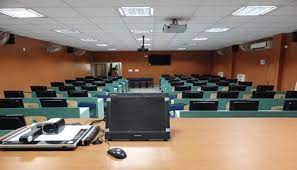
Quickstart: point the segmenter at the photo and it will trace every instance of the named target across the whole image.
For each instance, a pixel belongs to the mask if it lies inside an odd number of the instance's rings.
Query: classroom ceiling
[[[0,8],[7,8],[22,7],[32,9],[46,16],[45,18],[17,19],[0,14],[0,30],[9,31],[16,34],[60,44],[79,48],[92,51],[104,51],[112,49],[116,49],[120,51],[135,51],[140,46],[141,42],[136,39],[143,35],[131,33],[131,29],[137,30],[152,29],[154,32],[145,34],[146,37],[151,38],[149,49],[156,51],[163,50],[176,50],[179,48],[185,48],[188,50],[212,50],[271,36],[280,33],[284,33],[291,32],[297,29],[297,0],[0,0]],[[248,5],[274,5],[278,7],[275,10],[262,16],[232,16],[232,13],[242,7]],[[148,17],[122,17],[118,11],[118,8],[127,6],[148,6],[154,8],[154,16]],[[188,24],[188,28],[185,33],[175,34],[162,32],[163,25],[170,23],[169,18],[181,18],[180,24]],[[230,31],[219,33],[209,33],[205,32],[206,29],[216,27],[229,27]],[[79,34],[63,34],[52,31],[56,29],[74,29],[79,31]],[[192,41],[196,37],[209,38],[205,41]],[[85,42],[80,39],[95,39],[99,42]],[[99,47],[95,44],[107,44],[107,47]]]

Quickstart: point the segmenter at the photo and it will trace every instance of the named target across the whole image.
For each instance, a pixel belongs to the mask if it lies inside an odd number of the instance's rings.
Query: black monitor
[[[69,85],[64,85],[66,86],[61,86],[59,87],[59,91],[66,91],[75,90],[75,86]]]
[[[222,80],[216,83],[218,84],[216,85],[221,86],[229,86],[230,82],[228,81],[222,81]]]
[[[88,85],[86,86],[81,86],[82,91],[83,90],[92,91],[97,91],[97,86],[93,85],[92,86]]]
[[[80,78],[76,78],[76,81],[84,81],[85,78],[84,78],[78,77]]]
[[[88,92],[86,91],[68,91],[68,97],[88,97]]]
[[[22,99],[0,99],[0,108],[24,108],[24,105]]]
[[[39,98],[46,97],[57,97],[56,92],[57,91],[36,91],[36,97],[41,97]]]
[[[71,83],[75,86],[81,86],[86,85],[86,83],[82,81],[78,81]]]
[[[26,126],[26,122],[24,116],[22,115],[0,115],[0,130],[14,130],[20,128],[24,126]]]
[[[218,78],[209,78],[208,81],[210,83],[216,83],[220,81],[220,79]]]
[[[66,99],[39,99],[42,107],[68,107]]]
[[[103,78],[97,78],[99,77],[95,78],[94,77],[94,82],[99,81],[103,81]]]
[[[199,78],[200,75],[198,74],[191,74],[191,77],[198,78]]]
[[[72,80],[68,79],[69,80],[65,80],[66,85],[67,84],[71,84],[75,82],[76,82],[76,80]]]
[[[64,86],[64,82],[51,82],[51,87],[57,87]]]
[[[191,83],[199,81],[197,80],[199,79],[192,78],[185,81],[188,83]]]
[[[190,101],[190,105],[189,110],[194,111],[217,111],[218,109],[218,101]]]
[[[246,91],[246,86],[244,85],[230,85],[229,87],[229,91]]]
[[[226,80],[226,77],[219,77],[220,80]]]
[[[94,76],[85,76],[86,79],[94,79]]]
[[[201,90],[204,91],[217,91],[218,90],[218,86],[213,86],[203,85],[205,86],[201,86]]]
[[[254,101],[238,100],[233,100],[235,101],[230,101],[230,106],[229,110],[232,111],[258,111],[259,105],[259,101]]]
[[[193,82],[193,86],[203,86],[207,85],[207,82]]]
[[[269,91],[273,91],[274,89],[274,85],[258,85],[256,91],[261,92]]]
[[[201,77],[201,76],[197,79],[202,80],[208,80],[210,78],[206,77]]]
[[[94,79],[84,79],[85,84],[86,83],[90,83],[94,82]]]
[[[261,91],[253,91],[252,98],[274,98],[275,94],[275,92],[273,91],[263,91],[265,92]]]
[[[217,98],[223,98],[221,99],[228,98],[238,98],[239,94],[239,92],[237,91],[218,91],[217,94]]]
[[[238,84],[238,85],[251,86],[254,84],[251,82],[243,82],[239,81]]]
[[[109,94],[110,99],[107,103],[107,108],[106,125],[105,129],[108,129],[105,134],[105,138],[109,140],[166,140],[170,139],[170,132],[169,103],[170,103],[169,99],[168,94],[160,93],[115,93],[113,94]]]
[[[286,111],[297,111],[297,100],[286,100],[284,103],[284,105],[283,110]]]
[[[183,76],[179,78],[182,80],[188,80],[192,78],[189,77]]]
[[[238,79],[226,79],[226,81],[228,81],[230,83],[237,83],[238,81]]]
[[[24,98],[24,92],[22,91],[4,91],[4,94],[5,98]]]
[[[99,78],[103,80],[103,79],[107,79],[107,76],[100,76],[96,77]]]
[[[175,91],[187,91],[191,90],[191,86],[175,86]]]
[[[105,86],[107,84],[103,81],[94,81],[92,84],[96,86],[100,86],[98,87],[102,86]]]
[[[182,94],[182,98],[203,98],[203,92],[201,91],[183,91]]]
[[[45,86],[30,86],[32,92],[33,91],[43,91],[47,90],[47,87]]]
[[[286,94],[285,98],[296,98],[297,100],[297,91],[287,91]]]
[[[184,82],[179,82],[181,81],[177,82],[174,82],[170,83],[172,87],[173,86],[180,86],[184,85]]]

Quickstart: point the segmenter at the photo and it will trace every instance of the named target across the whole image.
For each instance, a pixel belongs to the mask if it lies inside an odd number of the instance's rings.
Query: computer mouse
[[[113,149],[109,149],[107,152],[108,154],[117,159],[123,159],[127,157],[127,156],[125,152],[125,151],[119,148],[111,148]]]

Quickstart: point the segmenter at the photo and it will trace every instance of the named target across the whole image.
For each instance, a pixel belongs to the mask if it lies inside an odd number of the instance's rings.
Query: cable
[[[99,124],[100,122],[105,121],[106,121],[106,117],[102,118],[104,119],[97,120],[93,120],[90,124],[91,125]]]
[[[103,139],[104,134],[105,136],[105,131],[102,129],[99,130],[103,133],[100,135],[99,134],[99,139],[108,145],[108,151],[110,148],[110,143],[105,139]]]

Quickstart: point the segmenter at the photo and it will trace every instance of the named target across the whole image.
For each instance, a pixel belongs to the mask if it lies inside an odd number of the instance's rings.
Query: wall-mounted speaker
[[[67,53],[74,53],[74,48],[72,47],[67,47]]]
[[[293,42],[297,42],[297,31],[296,31],[292,33],[292,40]]]
[[[10,34],[10,36],[6,44],[15,44],[15,38],[14,34]]]
[[[239,48],[239,45],[233,45],[232,48],[232,52],[238,52]]]

